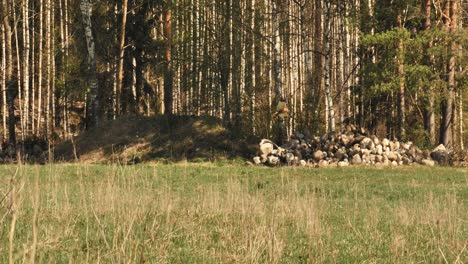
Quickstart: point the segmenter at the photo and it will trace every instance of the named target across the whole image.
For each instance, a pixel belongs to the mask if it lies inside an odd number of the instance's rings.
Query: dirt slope
[[[189,117],[185,116],[168,118],[164,116],[148,117],[127,116],[114,121],[110,121],[104,124],[99,128],[92,129],[83,133],[74,139],[58,145],[55,149],[55,160],[60,161],[72,161],[77,159],[81,162],[103,163],[110,162],[136,163],[145,161],[162,160],[178,161],[183,160],[199,161],[241,157],[249,158],[256,150],[255,144],[258,140],[252,139],[251,145],[244,140],[235,139],[230,131],[218,119],[210,117]]]

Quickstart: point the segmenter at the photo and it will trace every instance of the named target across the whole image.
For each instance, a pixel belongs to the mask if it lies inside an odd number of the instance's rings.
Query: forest
[[[467,263],[468,239],[468,113],[468,0],[0,0],[0,263],[396,263]]]
[[[452,149],[463,149],[468,139],[466,110],[468,105],[467,42],[468,2],[460,0],[399,0],[387,1],[365,0],[223,0],[1,0],[1,40],[0,103],[2,148],[16,149],[17,145],[30,141],[41,140],[52,144],[69,139],[92,127],[99,127],[102,123],[128,115],[145,116],[212,116],[222,121],[239,136],[277,137],[277,123],[282,123],[286,136],[298,131],[307,131],[313,135],[342,130],[347,124],[354,124],[382,137],[410,140],[423,147],[430,147],[440,143]],[[275,114],[280,99],[288,109],[288,116],[283,119]]]

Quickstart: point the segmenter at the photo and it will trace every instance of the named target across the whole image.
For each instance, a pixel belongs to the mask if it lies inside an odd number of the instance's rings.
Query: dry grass
[[[468,248],[468,174],[466,169],[438,168],[434,169],[416,168],[379,170],[358,168],[316,170],[293,168],[276,169],[211,165],[199,166],[183,164],[179,165],[133,166],[87,166],[69,165],[13,167],[0,167],[0,263],[8,263],[10,254],[13,262],[64,263],[326,263],[358,262],[379,263],[466,263]]]
[[[75,154],[81,163],[119,163],[123,164],[138,163],[143,161],[164,160],[178,161],[185,160],[204,161],[236,157],[251,157],[256,150],[257,139],[253,139],[254,144],[250,145],[244,140],[235,137],[233,132],[226,128],[221,120],[211,117],[174,116],[170,118],[166,116],[147,117],[135,116],[125,116],[115,120],[109,120],[97,129],[91,129],[79,135],[72,141],[61,142],[55,149],[55,159],[59,161],[75,161]]]

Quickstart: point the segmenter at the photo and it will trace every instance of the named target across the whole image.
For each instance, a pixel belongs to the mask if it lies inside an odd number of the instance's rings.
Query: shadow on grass
[[[57,146],[55,152],[56,160],[65,161],[74,161],[74,148],[79,159],[83,161],[98,162],[114,162],[135,163],[152,160],[173,161],[187,160],[192,161],[210,161],[222,159],[249,158],[255,150],[257,139],[253,139],[249,142],[234,135],[219,119],[212,117],[168,116],[161,115],[154,117],[127,116],[111,121],[105,122],[101,127],[90,129],[77,137],[73,141],[67,141]]]

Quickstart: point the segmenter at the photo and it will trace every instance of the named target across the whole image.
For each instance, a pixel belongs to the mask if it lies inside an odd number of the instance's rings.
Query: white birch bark
[[[328,117],[327,116],[328,130],[334,133],[335,129],[335,122],[333,102],[330,89],[330,65],[331,61],[330,56],[330,37],[331,39],[330,30],[330,2],[325,2],[324,26],[325,26],[324,34],[325,62],[324,72],[325,78],[325,92],[326,102]]]
[[[84,28],[86,40],[88,55],[88,70],[90,91],[89,95],[90,99],[89,108],[90,113],[93,118],[94,124],[98,128],[100,124],[99,111],[99,101],[98,96],[99,88],[96,73],[97,70],[96,67],[95,46],[94,39],[92,32],[91,13],[91,6],[88,0],[81,0],[80,6],[81,10],[83,23],[85,28]]]
[[[2,46],[1,55],[2,53],[1,59],[2,57],[1,64],[1,81],[2,103],[2,109],[3,139],[5,140],[7,137],[7,103],[6,88],[7,90],[6,83],[6,49],[5,32],[3,23],[2,22],[1,27]]]

